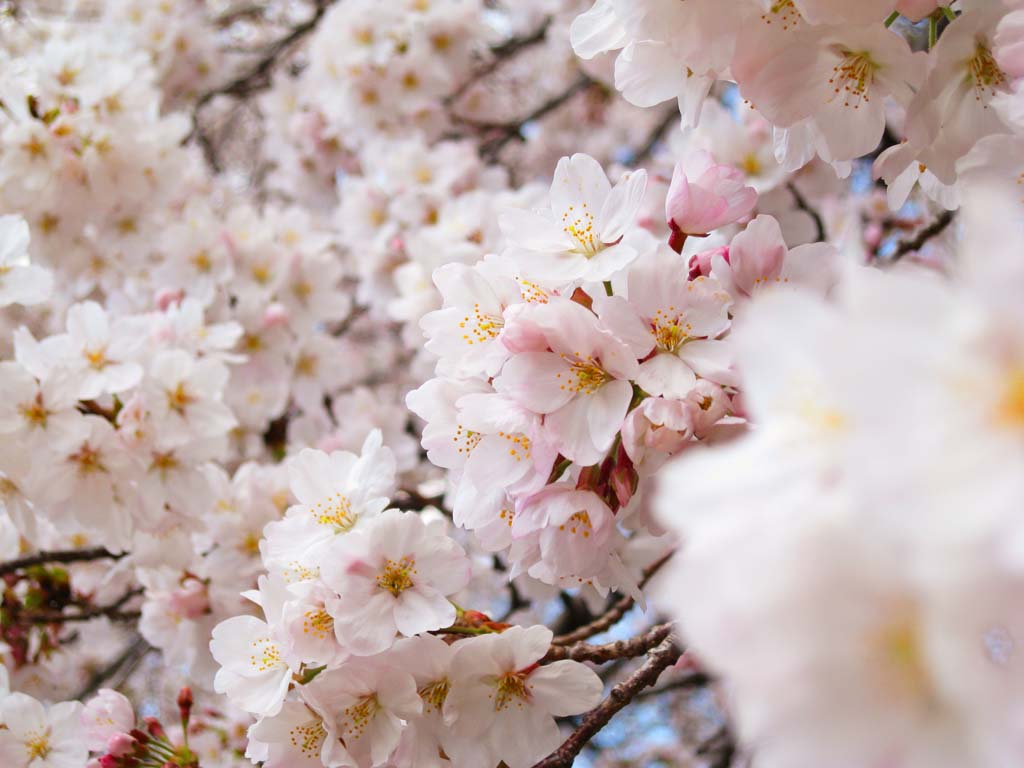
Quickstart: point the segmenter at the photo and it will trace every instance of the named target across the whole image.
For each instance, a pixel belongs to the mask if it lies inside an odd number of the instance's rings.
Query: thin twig
[[[728,723],[724,723],[719,729],[696,750],[697,755],[706,758],[708,768],[729,768],[732,764],[736,751],[736,745]]]
[[[634,658],[645,654],[669,637],[672,632],[672,624],[660,624],[651,628],[644,633],[631,639],[596,645],[579,643],[567,646],[553,645],[541,661],[551,661],[567,659],[581,662],[585,661],[600,664],[617,659]]]
[[[140,635],[135,635],[133,641],[129,643],[119,655],[104,667],[91,675],[88,681],[76,695],[74,699],[83,700],[95,692],[123,668],[132,669],[138,662],[151,648],[147,641]]]
[[[0,563],[0,577],[29,567],[53,563],[67,564],[71,563],[92,561],[102,559],[108,559],[117,560],[125,556],[125,553],[113,553],[102,547],[95,548],[59,551],[43,551],[24,557]]]
[[[272,81],[271,75],[280,58],[290,49],[315,29],[329,7],[336,0],[314,0],[314,12],[310,19],[292,28],[289,33],[267,46],[265,53],[252,65],[232,81],[204,93],[196,102],[192,111],[192,130],[184,141],[196,140],[202,149],[207,162],[214,171],[220,171],[220,165],[213,143],[200,124],[200,112],[217,96],[231,96],[241,99],[268,88]]]
[[[490,49],[490,58],[453,92],[444,98],[444,105],[449,106],[453,105],[474,85],[487,77],[500,67],[504,62],[516,56],[519,52],[544,41],[552,20],[548,16],[536,30],[526,35],[518,37],[513,37]]]
[[[140,610],[128,611],[121,610],[130,600],[144,593],[140,587],[128,591],[112,604],[104,606],[86,606],[74,613],[64,613],[60,611],[28,611],[17,615],[16,619],[17,623],[32,624],[52,624],[88,621],[95,618],[105,617],[113,621],[134,621],[140,617]]]
[[[615,714],[624,708],[644,689],[653,686],[664,671],[678,660],[682,652],[668,637],[660,643],[649,655],[646,661],[624,681],[613,687],[606,699],[594,709],[583,715],[580,724],[557,750],[536,764],[532,768],[571,768],[575,758],[589,741],[610,721]]]
[[[816,229],[815,242],[822,242],[826,240],[826,230],[824,222],[820,212],[809,203],[799,190],[795,183],[789,181],[787,188],[793,196],[797,208],[807,213],[813,219]]]
[[[494,135],[480,142],[479,151],[481,158],[488,162],[494,162],[503,148],[512,140],[525,141],[522,131],[524,125],[542,118],[562,106],[578,93],[592,85],[594,81],[587,75],[581,74],[573,83],[560,93],[552,97],[524,117],[512,121],[496,123],[480,122],[459,118],[459,120],[482,132],[490,132]]]
[[[649,160],[655,148],[660,142],[666,131],[679,120],[679,112],[674,103],[671,108],[666,111],[662,119],[658,121],[649,133],[644,143],[637,149],[630,162],[631,166],[638,166]]]
[[[946,210],[931,224],[923,229],[911,239],[901,241],[888,261],[897,261],[907,254],[918,251],[931,239],[941,234],[953,221],[955,216],[953,211]]]
[[[635,602],[631,596],[623,596],[609,607],[601,616],[591,622],[563,635],[554,636],[553,645],[569,645],[583,641],[612,627],[632,608]],[[672,551],[645,569],[638,586],[641,590],[670,558]]]

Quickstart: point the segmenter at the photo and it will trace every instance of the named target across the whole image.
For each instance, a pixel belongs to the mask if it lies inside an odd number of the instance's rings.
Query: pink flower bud
[[[728,246],[720,246],[720,247],[695,254],[690,258],[688,279],[692,280],[702,276],[706,277],[710,275],[712,266],[712,259],[716,256],[721,256],[727,264],[729,261],[729,250]]]
[[[744,184],[745,177],[741,172],[730,166],[716,164],[712,156],[706,150],[691,154],[685,161],[676,164],[666,199],[666,219],[672,229],[686,235],[703,236],[720,227],[740,220],[750,214],[757,201],[757,192]]]
[[[113,757],[123,757],[132,754],[139,743],[128,733],[114,733],[107,741],[105,747],[107,754]]]

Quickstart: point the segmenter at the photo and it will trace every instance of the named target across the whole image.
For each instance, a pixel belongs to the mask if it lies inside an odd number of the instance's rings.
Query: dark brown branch
[[[120,654],[104,667],[94,672],[80,691],[76,694],[75,699],[83,701],[95,692],[122,669],[126,670],[125,678],[133,670],[138,663],[152,648],[141,635],[136,635]]]
[[[606,726],[615,714],[624,708],[643,690],[654,685],[662,673],[680,658],[682,651],[669,638],[662,641],[650,654],[645,662],[624,681],[613,687],[608,697],[595,708],[582,716],[581,723],[558,749],[546,758],[535,764],[533,768],[571,768],[575,758],[589,741]]]
[[[116,560],[125,557],[124,553],[112,553],[101,547],[85,549],[60,551],[43,551],[24,557],[0,563],[0,577],[29,567],[53,563],[65,564],[106,559]]]
[[[600,664],[617,659],[634,658],[645,654],[669,637],[672,631],[671,624],[661,624],[651,628],[644,633],[633,638],[599,645],[580,643],[567,646],[553,645],[545,656],[542,661],[551,661],[568,659],[581,662],[585,661]]]
[[[911,239],[901,241],[889,260],[896,261],[910,253],[918,251],[931,239],[941,234],[953,221],[955,217],[954,212],[946,210],[931,224],[923,229]]]
[[[16,621],[25,624],[55,624],[88,621],[96,618],[105,617],[113,621],[134,621],[140,617],[140,611],[136,610],[130,611],[121,610],[130,600],[142,594],[142,588],[137,588],[128,591],[112,604],[104,606],[84,606],[79,611],[72,613],[65,613],[61,611],[28,611],[18,615]]]
[[[789,182],[786,187],[792,195],[797,208],[807,213],[813,219],[816,230],[815,242],[822,242],[826,240],[826,228],[822,217],[819,211],[810,204],[799,190],[795,183]]]
[[[636,151],[630,163],[633,166],[639,166],[649,160],[655,148],[662,139],[667,130],[679,121],[680,117],[677,107],[674,102],[672,107],[666,111],[664,115],[652,129],[644,142]]]
[[[488,162],[494,162],[504,147],[513,140],[524,141],[521,129],[528,123],[541,119],[562,106],[578,93],[593,85],[594,80],[582,73],[573,83],[564,90],[549,99],[524,117],[509,122],[495,123],[480,122],[459,118],[459,120],[482,132],[492,134],[480,143],[479,152],[481,158]]]
[[[729,727],[727,723],[721,726],[718,730],[697,749],[697,755],[706,758],[708,768],[729,768],[732,764],[736,751],[736,745]]]
[[[566,634],[555,636],[552,642],[555,645],[569,645],[580,642],[609,629],[621,620],[626,613],[632,608],[635,602],[631,596],[623,596],[609,607],[602,615],[593,621]],[[670,558],[671,552],[645,569],[641,580],[638,585],[641,590]]]
[[[552,19],[548,16],[536,30],[526,35],[518,37],[513,37],[490,49],[490,58],[453,92],[444,99],[445,106],[454,105],[472,86],[486,78],[496,70],[506,61],[514,57],[524,50],[544,41]]]
[[[286,53],[315,29],[329,7],[336,0],[314,0],[314,12],[310,19],[294,27],[285,35],[269,45],[261,57],[240,75],[230,82],[206,92],[196,102],[192,111],[192,130],[186,138],[185,142],[195,139],[199,144],[210,167],[215,171],[220,171],[220,166],[213,143],[200,124],[200,112],[217,96],[232,96],[240,100],[268,88],[272,81],[272,73],[279,61]]]

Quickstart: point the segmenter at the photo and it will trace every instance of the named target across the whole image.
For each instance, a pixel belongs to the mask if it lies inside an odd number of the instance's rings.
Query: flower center
[[[49,412],[42,403],[42,395],[38,393],[33,401],[19,405],[19,412],[26,421],[33,425],[41,427],[45,427],[48,418]]]
[[[842,98],[844,107],[859,108],[860,104],[870,102],[870,89],[875,80],[875,75],[881,67],[871,58],[870,53],[865,51],[851,51],[847,49],[839,49],[840,60],[833,69],[832,76],[828,81],[833,91],[831,99]]]
[[[481,312],[479,303],[474,303],[472,312],[464,317],[457,326],[464,331],[462,337],[468,346],[492,340],[498,336],[504,325],[503,318]]]
[[[36,759],[45,759],[50,753],[52,748],[49,739],[49,734],[45,731],[33,731],[25,742],[25,747],[29,761]]]
[[[186,390],[184,382],[179,382],[173,390],[167,390],[166,392],[168,407],[180,415],[184,416],[185,408],[196,399]]]
[[[304,614],[302,634],[313,635],[316,639],[323,640],[332,634],[334,625],[332,617],[322,608],[308,611]]]
[[[568,210],[562,215],[563,231],[573,239],[576,245],[572,252],[584,255],[589,258],[597,254],[604,246],[596,237],[593,229],[594,221],[594,216],[588,209],[587,203],[583,203],[581,211],[577,213],[574,205],[568,206]]]
[[[275,642],[269,638],[264,637],[251,641],[252,652],[250,656],[250,666],[257,672],[264,672],[272,669],[282,664],[279,648]]]
[[[592,523],[586,510],[580,510],[572,515],[565,523],[559,526],[559,530],[565,532],[568,528],[568,533],[575,535],[580,532],[583,538],[589,538],[591,532],[593,528]]]
[[[457,449],[458,454],[465,454],[467,457],[480,442],[482,438],[482,434],[472,430],[465,429],[461,424],[457,424],[455,434],[452,439],[456,444],[462,444]]]
[[[612,378],[608,373],[601,368],[599,363],[589,354],[584,360],[577,352],[572,360],[569,355],[561,354],[562,358],[569,361],[570,369],[566,374],[566,381],[560,385],[560,389],[567,389],[575,393],[592,394]],[[563,379],[563,373],[557,373],[556,378]]]
[[[359,699],[357,703],[343,710],[344,721],[342,725],[342,731],[354,738],[360,737],[381,707],[375,694],[370,694]]]
[[[667,311],[659,309],[651,321],[651,328],[658,348],[663,351],[675,353],[689,339],[692,329],[692,325],[685,321],[685,316],[674,312],[674,307],[669,307]]]
[[[977,42],[974,56],[967,63],[968,74],[973,83],[976,92],[975,97],[977,101],[987,101],[1006,85],[1006,76],[996,62],[989,47],[981,42]]]
[[[761,16],[761,20],[768,25],[775,23],[781,23],[783,31],[787,31],[799,24],[802,19],[801,15],[794,5],[793,0],[778,0],[777,2],[773,2],[766,13]]]
[[[358,517],[351,511],[351,504],[347,497],[338,492],[315,505],[312,510],[317,522],[322,525],[331,526],[337,534],[348,532],[356,524]]]
[[[413,586],[412,575],[416,574],[414,557],[405,556],[397,561],[386,559],[384,567],[376,579],[377,586],[389,592],[396,597]]]
[[[441,711],[450,689],[450,683],[446,678],[429,683],[418,690],[419,695],[424,704],[424,714],[428,714],[431,710],[439,712]]]
[[[319,758],[322,745],[327,735],[322,721],[318,720],[293,727],[289,732],[289,736],[292,746],[296,748],[305,756],[311,759]]]
[[[526,675],[520,672],[509,672],[497,678],[495,685],[496,690],[493,696],[495,704],[495,711],[501,711],[508,708],[511,704],[515,703],[517,707],[522,708],[524,702],[528,701],[529,695],[525,681]]]
[[[104,347],[96,350],[85,350],[84,355],[91,367],[96,370],[101,370],[108,365],[109,362],[106,357]]]
[[[81,474],[85,475],[97,472],[105,472],[106,469],[101,460],[100,453],[94,448],[88,444],[83,444],[78,451],[69,456],[69,460],[76,463]]]

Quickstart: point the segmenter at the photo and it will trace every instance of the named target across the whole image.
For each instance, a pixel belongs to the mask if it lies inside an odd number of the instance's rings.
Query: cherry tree
[[[586,0],[0,0],[0,560],[0,765],[16,768],[293,768],[613,768],[627,766],[918,768],[1019,765],[1024,757],[1024,518],[1024,209],[1024,4],[1018,0]]]

